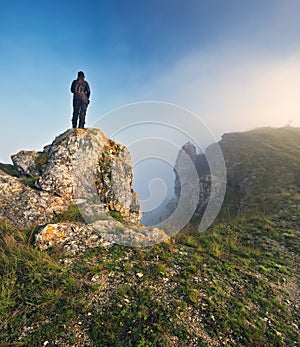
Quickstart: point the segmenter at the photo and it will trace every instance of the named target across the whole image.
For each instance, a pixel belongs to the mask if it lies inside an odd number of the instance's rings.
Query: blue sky
[[[260,126],[281,126],[289,123],[300,127],[300,38],[300,0],[253,0],[249,1],[233,0],[185,0],[67,1],[19,1],[13,0],[1,3],[0,40],[0,59],[2,79],[0,84],[1,106],[0,161],[9,162],[9,155],[23,149],[40,149],[69,127],[72,110],[70,85],[80,69],[84,71],[92,89],[92,97],[87,118],[87,125],[91,126],[105,113],[124,104],[148,100],[166,101],[188,108],[204,120],[218,139],[224,132],[245,130]]]

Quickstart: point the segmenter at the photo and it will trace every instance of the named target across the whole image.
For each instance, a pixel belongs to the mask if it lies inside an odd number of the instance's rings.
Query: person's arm
[[[76,81],[75,79],[72,83],[71,88],[71,92],[74,93],[75,91],[75,87]]]
[[[88,100],[89,98],[91,93],[90,88],[88,82],[86,82],[86,93]]]

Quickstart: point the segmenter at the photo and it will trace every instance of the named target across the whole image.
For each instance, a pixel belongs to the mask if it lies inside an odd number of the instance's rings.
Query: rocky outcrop
[[[118,211],[124,220],[131,223],[139,223],[141,216],[141,212],[138,195],[132,190],[132,167],[130,154],[126,147],[119,144],[106,137],[100,129],[71,129],[58,136],[51,145],[44,147],[43,152],[36,152],[22,151],[12,157],[14,164],[21,173],[31,176],[41,176],[35,184],[37,189],[73,201],[97,201],[100,210],[104,207],[109,211]]]
[[[174,192],[178,201],[183,190],[190,190],[191,186],[190,181],[191,181],[191,177],[196,169],[196,148],[192,143],[188,142],[179,150],[174,169],[175,177],[175,181]]]
[[[147,228],[139,223],[142,215],[138,195],[132,190],[132,167],[130,154],[127,148],[106,137],[100,129],[71,129],[56,137],[52,144],[44,147],[43,151],[21,151],[11,157],[16,169],[24,176],[14,177],[0,170],[0,218],[5,219],[17,227],[41,226],[41,230],[36,235],[36,246],[42,250],[55,246],[60,247],[68,253],[75,254],[89,248],[101,245],[108,246],[116,243],[131,246],[146,246],[168,240],[168,235],[163,231],[156,228]],[[69,209],[71,205],[77,205],[81,216],[78,220],[84,220],[86,223],[70,222],[53,223],[63,211]]]
[[[0,170],[0,218],[6,219],[13,225],[20,227],[25,227],[44,224],[53,219],[64,210],[68,208],[70,201],[62,197],[55,196],[51,193],[35,190],[25,185],[18,179],[7,174]]]
[[[100,130],[92,129],[85,130],[79,129],[74,129],[68,131],[55,138],[48,151],[47,156],[48,158],[40,179],[37,183],[37,187],[45,191],[49,191],[58,195],[67,197],[71,199],[89,194],[88,189],[93,190],[93,186],[95,182],[97,166],[99,157],[106,142],[108,140]]]
[[[182,150],[188,155],[194,164],[196,163],[197,156],[196,149],[195,145],[194,145],[190,142],[188,142],[182,146]]]
[[[131,227],[120,222],[111,219],[105,220],[99,220],[87,225],[83,225],[71,223],[67,223],[49,224],[40,231],[36,237],[36,244],[39,249],[44,250],[54,246],[59,247],[65,252],[69,254],[76,254],[85,251],[86,249],[101,246],[109,246],[115,244],[143,247],[144,246],[149,246],[169,239],[165,232],[156,228],[149,228],[142,226],[138,228]]]
[[[210,194],[211,183],[210,174],[201,175],[198,173],[203,171],[199,163],[202,163],[202,155],[196,155],[196,147],[192,143],[188,142],[179,151],[174,168],[175,176],[174,192],[178,201],[182,196],[183,192],[185,192],[186,198],[189,199],[193,198],[197,203],[194,209],[194,216],[198,216],[202,215],[208,203],[209,198]],[[207,165],[206,161],[204,165]]]
[[[216,217],[222,205],[226,187],[226,170],[224,161],[221,150],[217,144],[213,144],[209,146],[204,153],[196,154],[196,148],[192,143],[188,142],[180,150],[177,157],[174,169],[176,178],[174,187],[175,195],[179,202],[185,195],[186,205],[191,199],[195,202],[189,205],[193,208],[193,217],[204,222],[200,225],[203,231],[211,224]]]
[[[21,174],[31,176],[39,176],[41,173],[42,169],[42,165],[45,164],[44,159],[45,158],[42,152],[28,151],[26,151],[22,150],[16,154],[11,156],[12,161],[14,165],[18,170]]]
[[[70,254],[74,254],[85,251],[87,248],[91,248],[96,247],[101,245],[106,246],[112,244],[104,241],[100,234],[96,233],[93,227],[89,225],[81,225],[73,223],[60,223],[58,224],[49,224],[44,227],[36,236],[35,242],[37,247],[41,250],[45,250],[51,247],[58,247],[62,248],[65,252]]]
[[[193,192],[197,191],[199,195],[199,199],[193,217],[197,218],[202,217],[208,205],[210,197],[220,190],[220,182],[218,182],[218,177],[213,176],[210,170],[206,156],[213,149],[213,145],[208,147],[205,154],[196,154],[196,149],[194,145],[189,142],[181,148],[178,154],[174,170],[176,178],[175,179],[174,189],[177,200],[179,200],[182,190]],[[236,215],[247,209],[247,203],[244,199],[251,190],[252,186],[256,179],[255,170],[255,165],[248,166],[247,161],[238,157],[244,155],[240,153],[239,148],[235,148],[236,144],[235,142],[239,140],[240,134],[225,134],[219,144],[224,152],[227,171],[227,187],[230,191],[232,196],[232,204],[236,204]],[[191,185],[191,177],[194,170],[196,170],[198,175],[198,180],[196,184]],[[188,162],[183,158],[187,155],[191,160]],[[215,189],[212,189],[212,180],[214,180]],[[211,165],[217,165],[212,160]],[[230,154],[228,148],[231,150]],[[179,172],[181,173],[179,178]]]
[[[128,221],[134,223],[140,221],[141,215],[139,196],[132,190],[132,166],[129,152],[127,148],[111,140],[108,140],[103,149],[97,165],[99,173],[97,176],[96,182],[97,194],[105,205],[111,210],[120,212],[123,218]]]
[[[288,208],[292,202],[293,191],[299,192],[299,169],[300,165],[299,156],[299,129],[291,127],[275,128],[266,127],[239,133],[224,134],[218,144],[223,155],[223,159],[226,166],[226,195],[220,213],[220,219],[229,220],[239,215],[247,215],[259,213],[272,214]],[[213,144],[205,150],[205,156],[200,153],[194,161],[199,177],[199,202],[195,213],[197,217],[212,200],[209,195],[213,197],[217,204],[221,202],[217,193],[221,190],[225,180],[219,174],[220,170],[215,156],[209,154],[215,149]],[[180,190],[189,179],[189,170],[183,168],[183,179],[175,181],[175,193],[178,198]],[[190,148],[190,144],[186,144],[179,152],[176,165],[180,166],[180,157],[184,151],[192,158],[194,151]],[[210,159],[208,167],[205,157]]]

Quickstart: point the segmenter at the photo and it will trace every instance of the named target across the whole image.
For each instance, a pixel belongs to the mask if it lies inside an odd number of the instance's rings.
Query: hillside
[[[3,219],[0,224],[0,346],[7,346],[192,346],[296,346],[300,344],[299,336],[300,296],[299,286],[300,230],[299,166],[300,154],[300,129],[289,128],[277,129],[266,128],[245,133],[225,135],[220,143],[225,159],[228,172],[228,187],[224,205],[218,221],[207,231],[198,233],[196,219],[181,232],[167,241],[150,247],[126,247],[114,244],[102,245],[71,254],[61,245],[42,251],[35,246],[35,235],[41,231],[36,226],[21,227],[12,225]],[[56,215],[56,222],[73,224],[84,223],[80,210],[72,207]],[[14,176],[18,176],[13,167],[4,165],[1,169]]]
[[[284,127],[286,128],[263,128],[241,133],[225,134],[220,142],[220,146],[222,150],[226,163],[228,184],[226,204],[222,208],[232,210],[233,206],[233,202],[235,202],[236,213],[242,213],[248,211],[264,214],[268,214],[287,207],[291,200],[300,203],[300,128]]]
[[[225,160],[227,175],[227,184],[225,198],[221,211],[217,220],[227,222],[238,216],[257,215],[265,216],[286,208],[294,202],[298,206],[300,199],[300,128],[286,127],[282,128],[261,128],[245,132],[224,134],[219,144]],[[210,192],[210,173],[208,163],[204,154],[200,154],[195,157],[193,148],[186,151],[185,144],[182,148],[192,159],[199,175],[199,204],[195,213],[195,219],[200,219],[206,207]],[[189,172],[185,172],[185,181],[189,182]],[[176,187],[179,183],[175,180],[175,193],[181,187]],[[176,164],[180,166],[180,152]],[[211,149],[208,147],[207,152]]]

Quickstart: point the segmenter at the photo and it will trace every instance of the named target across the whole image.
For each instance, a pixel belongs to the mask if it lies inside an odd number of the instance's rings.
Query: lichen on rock
[[[167,240],[168,236],[161,230],[154,228],[146,228],[139,223],[142,215],[139,198],[132,188],[133,173],[130,153],[126,147],[106,137],[100,129],[87,129],[71,129],[56,137],[52,143],[39,152],[31,151],[22,151],[12,156],[13,163],[22,176],[18,179],[0,171],[0,217],[9,220],[14,226],[41,226],[40,230],[36,236],[36,245],[41,249],[46,249],[53,246],[60,246],[69,253],[76,253],[98,245],[108,245],[116,243],[134,246],[148,245]],[[85,223],[74,220],[69,220],[55,224],[55,220],[61,220],[60,216],[71,207],[76,205]]]
[[[56,138],[48,150],[48,159],[37,185],[38,188],[69,199],[93,201],[105,206],[107,210],[113,210],[120,211],[125,220],[132,223],[139,223],[141,216],[138,196],[133,192],[132,185],[132,167],[130,154],[127,148],[107,138],[100,129],[71,129]]]
[[[106,220],[99,220],[87,225],[71,223],[65,223],[49,224],[42,228],[36,236],[35,244],[41,250],[45,250],[54,247],[60,248],[66,253],[73,255],[83,252],[87,249],[102,246],[108,247],[114,244],[120,244],[130,246],[135,246],[140,247],[152,245],[156,243],[168,241],[169,237],[165,232],[154,227],[149,228],[140,226],[139,228],[130,227],[110,218]]]
[[[49,222],[64,210],[68,208],[70,201],[62,197],[55,196],[49,193],[33,189],[25,185],[18,179],[7,174],[0,170],[0,217],[8,220],[13,225],[20,227],[28,227],[34,225],[44,224]]]
[[[39,176],[41,173],[43,165],[45,165],[47,161],[47,156],[42,152],[30,151],[26,151],[22,150],[16,154],[12,155],[11,158],[14,165],[19,171],[21,174],[31,176],[31,177],[35,176]]]
[[[127,148],[111,140],[108,140],[99,159],[99,174],[96,181],[98,194],[101,200],[110,211],[119,211],[126,222],[134,223],[139,223],[141,217],[141,213],[138,195],[132,190],[132,166],[129,152]]]

